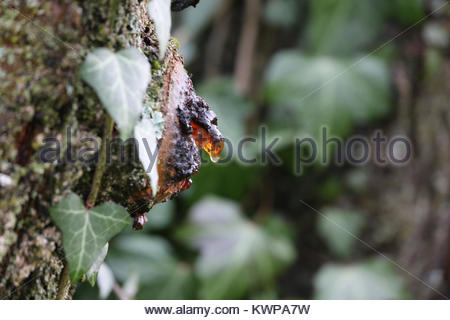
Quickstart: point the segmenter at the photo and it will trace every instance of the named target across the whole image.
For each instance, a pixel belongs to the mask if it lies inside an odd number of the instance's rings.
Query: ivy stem
[[[64,260],[64,265],[63,269],[59,283],[58,290],[56,297],[56,300],[65,300],[65,298],[70,287],[70,275],[68,266],[66,260]]]
[[[90,192],[88,198],[86,202],[86,206],[88,209],[92,208],[95,204],[101,183],[102,178],[105,170],[106,164],[106,150],[108,141],[112,138],[112,130],[114,125],[114,121],[107,113],[104,126],[103,137],[99,156]],[[70,274],[66,259],[64,261],[64,265],[59,284],[58,291],[56,297],[57,300],[64,300],[70,287]]]
[[[105,170],[106,164],[106,154],[107,144],[109,140],[111,140],[113,125],[114,127],[114,121],[109,114],[106,114],[103,136],[101,147],[96,169],[94,175],[90,193],[86,202],[86,207],[89,209],[95,206],[96,199],[100,188],[103,175]]]

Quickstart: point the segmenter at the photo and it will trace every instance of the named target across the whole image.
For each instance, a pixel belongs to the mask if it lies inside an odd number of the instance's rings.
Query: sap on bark
[[[164,95],[162,101],[162,111],[164,119],[164,130],[160,145],[158,157],[159,190],[153,199],[151,187],[140,191],[132,197],[132,203],[138,203],[144,201],[151,202],[151,205],[162,202],[174,197],[183,191],[189,188],[192,182],[190,177],[199,171],[201,163],[200,149],[204,149],[214,162],[218,160],[224,144],[223,138],[217,127],[217,117],[204,100],[196,95],[192,82],[185,70],[181,58],[177,57],[165,73]],[[135,220],[134,229],[141,229],[146,221],[145,212],[138,212],[133,214]]]

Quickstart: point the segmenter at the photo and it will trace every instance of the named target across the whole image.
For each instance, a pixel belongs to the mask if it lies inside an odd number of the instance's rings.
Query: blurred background
[[[221,133],[233,142],[246,135],[257,137],[260,125],[265,125],[269,136],[282,138],[274,150],[283,161],[282,165],[244,165],[235,159],[225,164],[205,163],[193,180],[192,187],[175,199],[156,206],[148,215],[149,221],[144,232],[126,231],[112,241],[106,262],[101,268],[96,286],[81,284],[76,294],[77,299],[119,298],[165,299],[441,299],[450,294],[450,103],[450,61],[449,57],[450,7],[447,0],[201,0],[198,6],[174,15],[173,36],[179,41],[187,69],[191,74],[197,91],[217,114]],[[382,130],[387,137],[402,133],[411,140],[414,150],[411,162],[401,167],[376,165],[372,162],[359,166],[316,163],[303,167],[301,176],[294,174],[294,137],[319,137],[322,126],[327,126],[329,135],[345,138],[357,134],[370,138],[376,130]],[[245,152],[259,157],[258,150],[250,145]]]

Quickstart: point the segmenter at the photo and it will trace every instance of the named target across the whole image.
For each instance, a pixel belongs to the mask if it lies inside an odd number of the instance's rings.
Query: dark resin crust
[[[195,7],[199,2],[201,0],[173,0],[171,4],[171,10],[174,11],[181,11],[190,6],[191,6]]]

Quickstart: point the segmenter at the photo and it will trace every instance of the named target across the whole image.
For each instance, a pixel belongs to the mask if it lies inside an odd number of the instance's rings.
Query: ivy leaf
[[[80,197],[72,193],[65,197],[56,205],[50,208],[50,214],[53,220],[62,232],[64,249],[70,272],[70,276],[72,283],[77,283],[93,264],[96,258],[99,257],[107,242],[131,222],[126,210],[122,207],[111,202],[104,203],[88,211],[86,210]]]
[[[91,266],[86,274],[87,279],[91,286],[94,286],[97,279],[97,276],[100,268],[107,254],[108,250],[108,244],[107,242],[100,254],[95,260],[93,264]]]
[[[122,138],[130,137],[137,120],[143,109],[143,97],[151,78],[151,67],[146,57],[138,50],[134,48],[125,49],[115,53],[105,48],[99,48],[90,53],[87,57],[81,68],[81,75],[84,81],[88,83],[96,92],[102,103],[108,112],[118,125],[121,131]]]
[[[108,263],[118,280],[126,283],[122,288],[124,291],[128,284],[132,279],[131,275],[135,274],[139,280],[139,287],[135,299],[193,299],[193,275],[188,265],[177,260],[172,247],[166,240],[160,237],[143,234],[133,234],[131,235],[121,235],[115,239],[110,252],[107,258]]]
[[[295,250],[291,241],[286,236],[285,232],[281,233],[263,226],[258,225],[246,219],[236,202],[213,197],[208,197],[194,206],[190,211],[189,220],[189,225],[179,231],[179,236],[182,240],[186,240],[193,247],[199,250],[200,255],[196,262],[195,271],[201,283],[200,298],[217,299],[236,299],[256,289],[271,285],[281,270],[294,261],[295,255]]]
[[[148,4],[147,8],[149,17],[154,21],[155,27],[159,42],[159,58],[162,59],[164,58],[170,37],[171,23],[171,0],[151,0]]]
[[[385,18],[383,7],[383,3],[387,2],[391,8],[394,1],[350,0],[316,0],[311,2],[308,26],[306,34],[308,46],[315,54],[346,54],[358,51],[365,48],[375,40],[384,24]]]
[[[281,52],[274,56],[266,73],[264,99],[271,107],[271,120],[269,127],[280,132],[291,131],[289,135],[318,137],[322,126],[327,126],[329,135],[345,136],[351,131],[352,125],[364,125],[387,114],[390,108],[390,89],[389,68],[383,61],[375,57],[367,57],[363,60],[353,59],[318,56],[309,56],[290,50]]]
[[[349,299],[364,299],[369,300],[392,299],[403,299],[407,298],[406,288],[403,280],[390,263],[381,257],[377,257],[357,263],[343,265],[330,263],[326,264],[319,270],[314,279],[314,298],[324,300]]]
[[[150,236],[143,234],[134,234],[130,235],[121,235],[114,240],[110,253],[107,258],[107,262],[117,279],[124,282],[128,279],[131,273],[135,272],[139,275],[140,282],[144,284],[149,283],[153,284],[167,278],[176,263],[176,259],[173,254],[171,246],[165,239],[155,236]]]
[[[155,196],[158,190],[158,183],[159,177],[157,169],[157,157],[158,153],[157,140],[152,120],[148,119],[144,119],[138,123],[135,128],[135,138],[138,142],[139,150],[139,158],[146,172],[150,179],[153,196]]]

